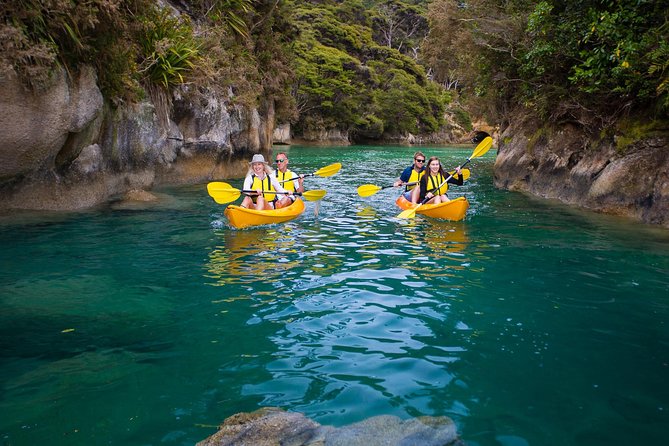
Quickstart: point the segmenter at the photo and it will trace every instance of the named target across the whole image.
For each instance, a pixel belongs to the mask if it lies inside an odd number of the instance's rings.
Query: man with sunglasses
[[[304,179],[304,175],[298,175],[289,170],[288,167],[289,161],[285,152],[279,152],[276,156],[275,160],[277,167],[275,174],[278,181],[286,191],[293,192],[303,193],[304,191],[303,183]],[[295,201],[295,195],[291,194],[278,197],[274,207],[277,209],[287,207]]]
[[[395,187],[405,185],[405,190],[404,195],[407,200],[411,201],[411,191],[418,183],[424,174],[425,170],[425,166],[424,166],[426,158],[422,152],[418,151],[413,155],[413,164],[405,169],[401,174],[398,180],[393,183]]]

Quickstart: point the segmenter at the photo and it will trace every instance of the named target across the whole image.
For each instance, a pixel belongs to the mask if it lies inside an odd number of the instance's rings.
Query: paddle
[[[207,186],[207,191],[217,204],[225,204],[234,201],[240,197],[241,193],[250,194],[255,194],[258,192],[254,190],[242,190],[234,188],[230,184],[222,182],[210,182]],[[274,191],[270,192],[262,192],[265,194],[292,194],[304,197],[308,201],[317,201],[323,198],[326,194],[326,190],[310,190],[302,193],[282,192],[278,192]]]
[[[342,164],[338,162],[324,167],[312,173],[304,175],[304,178],[311,176],[329,177],[337,173],[341,168]],[[298,179],[298,177],[293,177],[293,178],[281,181],[280,180],[280,184]]]
[[[384,189],[395,187],[394,185],[383,186],[383,187],[371,184],[363,184],[357,188],[358,195],[362,197],[367,197],[371,196]],[[469,169],[462,169],[461,172],[463,176],[463,181],[466,181],[470,177],[471,173]],[[419,182],[412,182],[408,183],[403,183],[402,186],[409,186],[417,184]],[[451,172],[450,171],[450,175],[455,175],[455,171]]]
[[[393,187],[395,187],[394,184],[382,187],[371,184],[363,184],[357,188],[358,194],[362,197],[368,197],[373,195],[381,190]],[[403,183],[402,185],[406,186],[413,185],[417,184],[417,182],[411,182],[409,183]]]
[[[471,160],[471,159],[479,157],[485,154],[492,146],[493,141],[491,137],[486,137],[477,145],[472,154],[460,167],[461,168],[468,164]],[[429,200],[427,197],[419,203],[416,207],[402,211],[397,217],[400,218],[413,218],[419,208]],[[442,186],[446,185],[447,181],[454,175],[452,173],[445,181],[436,188],[436,190],[440,189]]]

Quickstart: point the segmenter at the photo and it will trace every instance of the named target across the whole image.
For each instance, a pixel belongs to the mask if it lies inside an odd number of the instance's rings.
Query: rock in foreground
[[[449,417],[422,417],[406,420],[393,416],[376,416],[351,425],[335,428],[331,426],[323,426],[298,413],[284,411],[277,408],[263,408],[254,412],[237,414],[227,418],[216,433],[196,445],[199,446],[367,446],[429,446],[464,445],[458,438],[454,422]]]

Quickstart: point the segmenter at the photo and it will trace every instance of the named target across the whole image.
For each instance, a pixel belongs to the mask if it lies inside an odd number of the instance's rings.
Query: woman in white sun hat
[[[250,166],[244,181],[243,190],[252,190],[256,193],[245,196],[241,204],[242,208],[243,207],[259,210],[267,210],[274,209],[274,204],[277,199],[275,192],[285,193],[286,191],[277,180],[267,162],[262,154],[255,154],[249,164]]]

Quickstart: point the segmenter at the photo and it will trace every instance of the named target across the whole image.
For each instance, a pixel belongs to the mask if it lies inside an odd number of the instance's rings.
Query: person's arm
[[[455,174],[446,182],[448,183],[460,186],[463,185],[464,181],[462,174]]]
[[[400,186],[404,183],[408,182],[409,178],[410,180],[411,172],[412,168],[413,170],[413,166],[409,166],[402,172],[399,179],[395,181],[394,186],[396,187]]]
[[[418,203],[422,202],[425,198],[428,192],[427,189],[427,174],[422,176],[420,180],[417,187],[420,189]]]
[[[243,186],[243,190],[251,190],[252,184],[253,184],[253,180],[251,175],[247,175],[244,180]]]
[[[451,184],[458,185],[463,185],[464,181],[464,179],[461,171],[460,168],[456,168],[454,174],[447,182]]]

